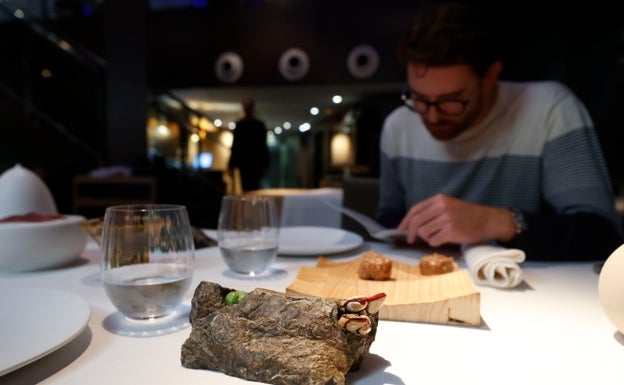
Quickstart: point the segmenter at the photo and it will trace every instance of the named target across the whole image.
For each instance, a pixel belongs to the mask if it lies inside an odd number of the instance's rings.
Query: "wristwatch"
[[[523,213],[520,209],[516,208],[511,208],[510,210],[512,215],[512,219],[516,228],[516,235],[522,234],[522,233],[526,232],[528,228],[527,223],[525,217]]]

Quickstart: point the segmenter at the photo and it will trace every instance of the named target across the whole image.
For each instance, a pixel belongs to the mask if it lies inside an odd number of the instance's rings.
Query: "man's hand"
[[[474,204],[442,194],[438,194],[412,206],[397,228],[407,232],[407,242],[411,244],[420,239],[425,241],[431,246],[436,247],[447,243],[458,244],[469,244],[494,239],[501,241],[510,241],[515,235],[515,227],[510,210],[498,207]]]

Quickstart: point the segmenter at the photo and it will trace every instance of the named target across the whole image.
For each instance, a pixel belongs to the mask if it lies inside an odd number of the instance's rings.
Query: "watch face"
[[[511,209],[512,214],[512,218],[514,222],[516,229],[516,234],[520,234],[526,231],[527,229],[527,224],[524,215],[521,210],[517,209],[513,208],[515,209]]]

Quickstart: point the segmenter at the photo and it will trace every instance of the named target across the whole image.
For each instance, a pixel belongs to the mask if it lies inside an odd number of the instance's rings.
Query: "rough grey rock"
[[[264,289],[254,289],[238,305],[224,306],[224,296],[233,289],[224,288],[215,283],[203,282],[197,287],[193,298],[190,319],[192,326],[191,334],[182,346],[181,359],[183,367],[214,370],[249,380],[279,385],[345,384],[345,376],[348,371],[358,369],[375,338],[377,323],[377,315],[371,317],[372,329],[368,335],[363,336],[347,332],[336,323],[340,316],[340,301],[326,298],[288,296],[282,293]]]

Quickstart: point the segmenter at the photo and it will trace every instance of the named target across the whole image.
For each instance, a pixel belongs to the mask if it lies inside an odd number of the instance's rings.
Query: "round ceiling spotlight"
[[[237,53],[233,52],[223,52],[217,59],[215,63],[215,73],[217,78],[221,81],[227,83],[233,83],[239,80],[243,73],[243,62],[241,58]]]
[[[366,79],[373,75],[377,70],[379,66],[379,54],[374,47],[367,45],[358,45],[351,50],[347,59],[347,67],[350,74],[356,78],[361,79]]]
[[[298,80],[304,77],[307,73],[309,69],[309,60],[306,52],[298,48],[292,48],[285,51],[281,56],[279,62],[279,71],[284,78],[290,81]]]

